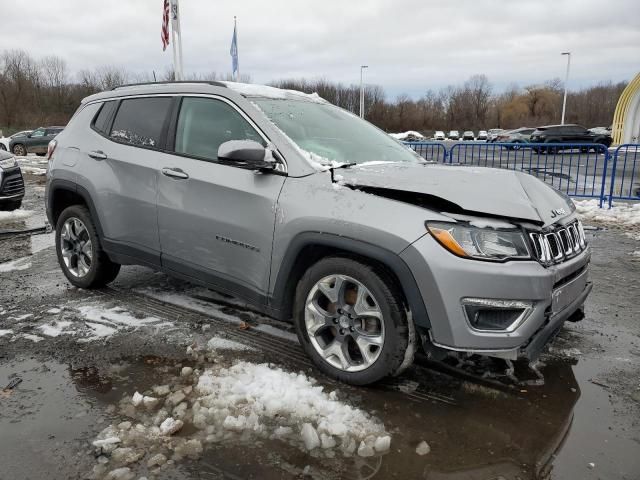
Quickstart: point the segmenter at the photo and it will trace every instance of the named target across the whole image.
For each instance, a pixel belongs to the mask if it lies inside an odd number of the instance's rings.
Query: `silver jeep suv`
[[[517,171],[432,164],[369,123],[313,95],[248,84],[190,82],[125,86],[86,98],[65,130],[50,144],[47,186],[47,215],[56,232],[56,249],[61,269],[72,284],[84,288],[100,287],[114,280],[122,264],[142,264],[244,299],[272,317],[294,322],[300,342],[313,361],[326,374],[352,384],[367,384],[400,372],[410,364],[419,345],[436,358],[453,351],[483,354],[508,359],[535,358],[566,320],[578,320],[592,284],[587,280],[590,251],[571,200],[532,176]]]

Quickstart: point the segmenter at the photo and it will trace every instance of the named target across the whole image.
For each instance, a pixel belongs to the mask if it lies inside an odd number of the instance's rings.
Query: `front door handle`
[[[188,179],[189,175],[181,169],[179,168],[170,168],[166,167],[161,169],[161,171],[163,175],[174,178],[181,179]]]
[[[88,153],[89,157],[93,158],[97,160],[102,160],[107,159],[107,156],[103,151],[99,150],[95,150],[97,151],[92,151]]]

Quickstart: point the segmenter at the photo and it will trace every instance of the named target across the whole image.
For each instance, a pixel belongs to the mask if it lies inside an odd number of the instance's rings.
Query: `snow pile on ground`
[[[390,448],[391,438],[380,421],[366,412],[340,401],[335,391],[328,393],[311,378],[302,373],[292,373],[272,365],[239,361],[232,366],[216,352],[203,347],[192,346],[187,351],[194,359],[194,366],[176,365],[169,377],[162,380],[166,383],[124,396],[119,404],[119,413],[128,419],[104,428],[92,443],[97,459],[93,472],[93,479],[108,479],[119,469],[125,469],[136,479],[142,474],[156,476],[170,464],[186,458],[198,459],[207,445],[222,444],[255,447],[257,441],[285,442],[314,457],[331,458],[337,455],[366,457],[385,453]],[[222,338],[214,337],[217,345]]]
[[[241,343],[235,341],[220,337],[214,336],[207,343],[207,349],[214,351],[217,350],[223,350],[244,351],[253,350],[253,348]]]
[[[4,273],[14,271],[20,271],[25,270],[30,268],[32,264],[29,257],[24,257],[15,260],[3,263],[0,263],[0,273]]]
[[[640,225],[640,203],[614,203],[611,209],[608,209],[607,206],[601,209],[598,200],[593,199],[591,200],[574,200],[577,213],[582,220],[610,224],[616,224],[621,226]]]
[[[363,411],[340,402],[335,392],[327,393],[311,379],[302,373],[290,373],[272,365],[240,362],[227,369],[205,371],[199,378],[196,388],[197,393],[201,395],[198,404],[194,406],[194,426],[204,428],[212,425],[214,438],[221,429],[241,432],[248,430],[261,437],[282,438],[306,450],[321,448],[327,450],[336,448],[349,455],[368,447],[373,448],[378,438],[387,436],[382,424]]]
[[[137,316],[119,307],[110,307],[100,304],[73,306],[49,308],[41,312],[39,325],[32,322],[28,327],[37,329],[40,336],[36,335],[30,335],[20,332],[21,328],[14,328],[15,334],[10,341],[22,338],[36,342],[43,340],[45,337],[54,338],[64,335],[76,337],[78,343],[85,343],[104,339],[121,332],[130,331],[143,328],[150,330],[154,334],[160,331],[166,332],[170,328],[176,329],[174,324],[156,317],[149,317]],[[28,314],[20,316],[11,316],[6,318],[15,322],[21,322],[34,314]]]
[[[19,209],[12,211],[0,211],[0,223],[5,222],[12,222],[18,220],[24,219],[30,217],[34,212],[30,210]]]
[[[46,175],[47,171],[46,169],[38,167],[30,166],[21,166],[21,169],[23,173],[32,175],[37,176],[42,176]]]

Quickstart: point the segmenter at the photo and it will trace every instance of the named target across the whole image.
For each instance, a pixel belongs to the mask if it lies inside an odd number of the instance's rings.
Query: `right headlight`
[[[495,261],[503,261],[509,259],[530,259],[531,255],[523,233],[520,229],[498,229],[489,227],[483,228],[461,223],[427,222],[426,226],[431,235],[445,248],[455,255],[466,258]]]

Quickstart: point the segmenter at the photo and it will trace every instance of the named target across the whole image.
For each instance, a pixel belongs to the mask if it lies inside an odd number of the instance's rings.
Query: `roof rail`
[[[168,81],[150,82],[146,82],[126,84],[116,86],[111,90],[116,90],[122,88],[137,86],[158,85],[183,84],[207,84],[226,88],[226,84],[222,82],[214,81],[194,81],[187,80],[183,81]]]

